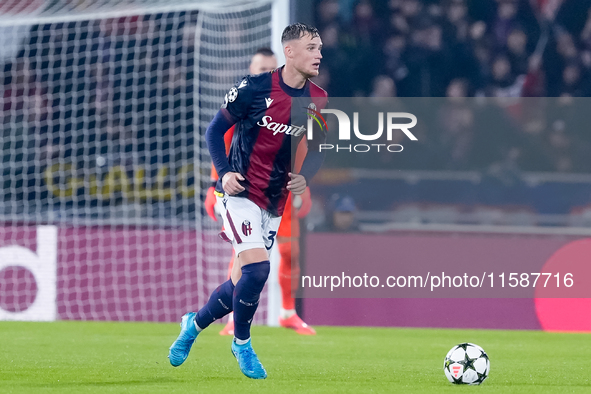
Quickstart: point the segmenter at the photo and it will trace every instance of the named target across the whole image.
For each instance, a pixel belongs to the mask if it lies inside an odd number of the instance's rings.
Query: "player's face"
[[[341,231],[345,231],[350,230],[352,226],[354,221],[354,216],[353,212],[345,212],[335,211],[333,214],[333,225],[336,230]]]
[[[316,77],[319,73],[319,68],[322,57],[321,53],[322,47],[322,42],[319,36],[313,37],[308,34],[297,40],[293,40],[289,43],[292,47],[292,54],[291,59],[295,69],[307,78]]]
[[[249,70],[250,74],[253,75],[271,71],[277,68],[277,61],[275,56],[266,56],[262,54],[257,54],[252,58]]]

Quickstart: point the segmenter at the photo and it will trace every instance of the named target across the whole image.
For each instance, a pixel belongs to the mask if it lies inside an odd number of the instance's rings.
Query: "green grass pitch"
[[[61,322],[51,323],[0,322],[0,393],[72,393],[95,392],[130,393],[274,393],[314,393],[417,392],[440,393],[454,392],[533,393],[591,392],[591,336],[584,334],[557,334],[529,331],[420,329],[356,328],[317,327],[318,336],[304,337],[283,328],[253,327],[253,345],[269,374],[267,380],[250,380],[242,375],[230,351],[230,338],[217,335],[221,326],[214,325],[200,335],[187,361],[179,368],[170,367],[167,357],[168,348],[180,331],[177,324],[84,322]],[[443,358],[453,345],[466,341],[478,344],[486,350],[491,360],[491,375],[481,386],[455,386],[447,382],[442,370]]]

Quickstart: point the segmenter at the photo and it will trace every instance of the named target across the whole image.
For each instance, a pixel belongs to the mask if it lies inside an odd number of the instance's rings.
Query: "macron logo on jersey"
[[[244,81],[243,79],[238,87],[238,89],[239,89],[246,86],[247,85],[247,81],[245,78]]]
[[[268,109],[274,100],[274,99],[269,98],[265,98],[266,103],[267,107]]]
[[[267,129],[273,131],[273,135],[280,133],[284,133],[287,135],[291,135],[297,137],[305,133],[306,129],[304,126],[288,125],[272,121],[272,116],[266,115],[256,124]]]

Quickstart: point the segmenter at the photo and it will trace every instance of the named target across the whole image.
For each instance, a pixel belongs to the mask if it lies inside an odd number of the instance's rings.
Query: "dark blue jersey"
[[[226,96],[223,106],[237,122],[228,158],[232,171],[242,174],[246,180],[241,183],[246,189],[236,196],[248,198],[260,207],[277,216],[282,216],[288,194],[286,187],[293,164],[292,156],[295,160],[295,149],[302,138],[306,137],[307,115],[307,108],[321,109],[325,107],[328,93],[309,80],[302,89],[291,88],[284,83],[281,75],[282,67],[274,71],[246,77],[232,88]],[[217,190],[222,192],[221,179],[217,183]]]

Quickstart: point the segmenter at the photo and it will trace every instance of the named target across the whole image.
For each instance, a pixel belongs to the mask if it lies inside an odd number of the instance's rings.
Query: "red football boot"
[[[311,327],[306,324],[296,313],[290,317],[286,319],[279,318],[279,324],[283,327],[293,329],[300,335],[316,335],[316,331]]]
[[[232,320],[228,321],[224,328],[219,332],[220,335],[229,336],[235,335],[234,334],[234,322],[235,321]]]

